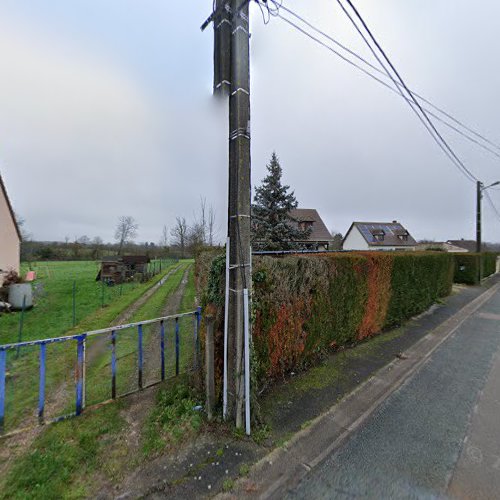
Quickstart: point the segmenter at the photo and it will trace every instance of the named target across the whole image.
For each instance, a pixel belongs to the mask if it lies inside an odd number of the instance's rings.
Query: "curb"
[[[401,359],[395,359],[383,367],[327,411],[313,420],[309,427],[298,432],[283,446],[272,451],[253,466],[248,476],[237,481],[232,494],[222,493],[215,498],[223,499],[247,497],[271,499],[283,498],[287,491],[297,485],[309,471],[320,463],[351,436],[389,396],[405,383],[430,357],[436,349],[455,333],[459,327],[500,289],[500,282],[488,289],[405,351]]]

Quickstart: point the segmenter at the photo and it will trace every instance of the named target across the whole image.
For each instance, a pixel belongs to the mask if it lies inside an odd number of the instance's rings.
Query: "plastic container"
[[[33,300],[32,287],[30,283],[23,283],[21,284],[11,284],[9,287],[9,294],[8,301],[11,305],[13,310],[21,310],[23,307],[23,301],[25,297],[25,309],[30,309],[33,305]]]

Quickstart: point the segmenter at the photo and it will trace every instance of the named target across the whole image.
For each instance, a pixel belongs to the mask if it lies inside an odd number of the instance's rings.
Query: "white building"
[[[410,251],[415,250],[417,243],[407,230],[396,220],[391,222],[353,222],[343,240],[343,250],[379,250],[386,251],[403,250]]]
[[[0,285],[2,284],[4,275],[13,270],[19,273],[20,265],[20,254],[21,234],[15,218],[14,213],[7,194],[1,175],[0,176]]]

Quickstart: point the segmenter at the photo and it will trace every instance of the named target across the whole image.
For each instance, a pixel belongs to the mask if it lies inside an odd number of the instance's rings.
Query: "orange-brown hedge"
[[[351,344],[376,334],[386,328],[399,325],[412,316],[424,311],[439,298],[448,295],[451,290],[454,266],[452,256],[445,253],[354,252],[319,255],[253,258],[253,362],[258,382],[279,377],[306,364],[319,354],[333,348]],[[218,356],[222,356],[222,344],[224,293],[224,256],[219,256],[213,262],[204,297],[204,304],[215,304],[217,322]]]

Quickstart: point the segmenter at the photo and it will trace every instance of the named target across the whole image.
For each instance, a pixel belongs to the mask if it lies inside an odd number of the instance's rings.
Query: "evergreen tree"
[[[294,192],[289,192],[290,186],[281,184],[282,171],[277,154],[273,152],[270,162],[267,166],[268,174],[263,180],[260,187],[256,187],[252,212],[252,238],[254,250],[291,250],[296,249],[300,246],[295,242],[307,240],[310,234],[310,229],[304,231],[299,229],[297,221],[290,216],[290,211],[298,207]]]

